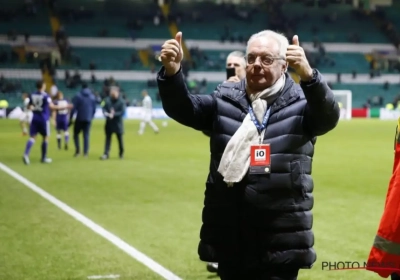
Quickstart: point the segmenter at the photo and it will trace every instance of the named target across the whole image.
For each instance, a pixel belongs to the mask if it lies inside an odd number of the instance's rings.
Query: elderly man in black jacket
[[[123,158],[124,150],[123,136],[124,132],[124,126],[123,121],[124,115],[126,108],[125,102],[120,95],[119,89],[116,87],[110,87],[110,96],[105,99],[105,103],[103,109],[103,113],[106,118],[105,129],[105,137],[106,135],[104,154],[100,158],[101,160],[105,160],[109,159],[109,151],[110,153],[112,134],[116,133],[119,149],[119,156],[121,160]]]
[[[314,203],[313,197],[312,160],[317,137],[335,128],[339,119],[339,108],[332,92],[318,70],[311,68],[300,45],[298,35],[294,36],[290,46],[286,36],[267,30],[253,35],[247,43],[246,60],[246,79],[237,83],[223,83],[211,95],[191,95],[184,82],[181,66],[183,55],[181,45],[182,33],[178,32],[175,38],[164,42],[160,56],[163,66],[157,76],[159,91],[165,112],[172,118],[182,124],[201,131],[211,131],[210,147],[211,157],[209,174],[207,179],[198,252],[201,260],[219,263],[220,279],[273,280],[283,279],[290,280],[296,279],[300,268],[311,268],[316,260],[312,227],[313,219],[311,211]],[[287,66],[292,67],[302,80],[299,86],[287,73]]]

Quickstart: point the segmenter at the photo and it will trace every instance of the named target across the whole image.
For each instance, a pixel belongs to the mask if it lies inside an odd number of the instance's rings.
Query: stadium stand
[[[217,7],[211,3],[205,5],[200,3],[189,3],[179,4],[173,11],[174,14],[184,14],[184,11],[192,10],[197,11],[201,15],[200,19],[194,20],[181,19],[182,25],[180,29],[187,34],[189,39],[205,39],[218,40],[225,36],[228,38],[233,37],[235,38],[248,36],[249,30],[259,30],[264,29],[266,25],[272,24],[275,17],[280,21],[287,22],[281,18],[287,18],[291,29],[306,41],[314,41],[317,36],[322,42],[348,42],[351,37],[355,33],[360,36],[361,27],[369,30],[368,36],[364,33],[363,38],[359,38],[360,42],[366,43],[387,42],[385,37],[368,17],[354,11],[351,5],[346,5],[336,4],[325,7],[308,7],[301,3],[294,3],[291,1],[271,1],[269,4],[248,8],[248,6],[234,8],[222,5]],[[250,13],[252,15],[250,24],[247,21]],[[280,9],[285,12],[280,13]],[[246,25],[242,23],[246,21]]]
[[[382,9],[386,14],[387,18],[392,21],[396,28],[400,30],[400,18],[398,14],[398,12],[400,9],[400,2],[398,1],[393,1],[392,6],[390,7],[386,7]]]
[[[59,69],[69,69],[73,68],[88,69],[91,63],[95,65],[97,69],[112,70],[144,70],[149,69],[140,60],[138,50],[125,48],[116,48],[94,47],[93,48],[73,47],[71,54],[71,60],[60,65]],[[323,55],[319,53],[309,53],[309,58],[321,72],[332,73],[342,72],[343,73],[351,73],[356,70],[359,73],[369,73],[369,62],[364,54],[356,53],[331,52]],[[193,59],[196,63],[194,71],[222,71],[225,66],[225,60],[230,51],[207,50],[201,51],[192,51],[192,55]],[[19,63],[17,59],[11,60],[11,58],[8,62],[0,64],[0,68],[20,68],[29,69],[37,67],[38,63],[33,61],[25,63]],[[11,57],[12,48],[8,46],[0,47],[0,52],[5,51]]]
[[[157,25],[153,24],[154,13],[160,10],[158,6],[154,1],[125,1],[121,0],[109,1],[88,1],[72,0],[70,1],[59,1],[57,4],[57,9],[60,20],[66,26],[66,30],[70,36],[87,37],[102,37],[145,38],[168,38],[169,34],[168,27],[164,24]]]
[[[18,34],[29,35],[51,36],[51,28],[49,24],[49,16],[47,7],[38,3],[31,4],[27,1],[15,0],[16,1],[7,0],[3,2],[0,11],[0,34],[7,35],[11,39]]]
[[[6,79],[0,83],[1,99],[7,99],[12,106],[19,105],[21,92],[33,90],[33,78],[22,70],[37,69],[49,84],[55,83],[66,96],[72,96],[79,88],[79,83],[72,85],[68,80],[63,78],[65,69],[70,72],[90,70],[93,75],[90,85],[101,97],[108,92],[104,88],[103,78],[97,78],[100,72],[109,71],[109,76],[113,76],[130,102],[140,98],[140,91],[147,88],[157,103],[157,91],[152,80],[137,78],[144,73],[154,73],[160,65],[155,59],[162,40],[169,38],[178,30],[183,31],[185,39],[193,43],[184,50],[189,62],[185,68],[190,68],[188,78],[194,93],[211,93],[217,84],[215,80],[193,81],[190,73],[224,71],[224,60],[231,49],[230,44],[239,44],[244,51],[248,36],[257,31],[268,28],[282,30],[289,38],[294,34],[298,34],[301,42],[307,45],[306,51],[310,62],[323,73],[331,77],[330,81],[334,89],[350,89],[353,93],[353,107],[362,107],[370,97],[382,96],[385,102],[391,102],[400,91],[397,85],[400,80],[392,75],[386,81],[385,74],[399,74],[399,63],[388,63],[388,54],[397,57],[392,39],[381,26],[391,20],[395,26],[400,24],[395,8],[382,8],[371,14],[361,8],[357,9],[345,1],[320,1],[318,6],[310,6],[309,1],[269,1],[254,5],[247,4],[239,6],[195,1],[158,6],[157,1],[131,1],[117,0],[109,1],[79,0],[57,1],[55,5],[34,0],[30,6],[22,0],[6,0],[12,3],[1,11],[4,24],[0,24],[0,72]],[[36,48],[49,48],[60,52],[62,60],[55,65],[51,62],[57,61],[57,57],[44,58]],[[354,81],[344,83],[332,76],[354,75]],[[151,44],[138,46],[145,39],[162,39]],[[114,71],[129,71],[122,80]],[[78,38],[85,39],[85,44],[71,44]],[[126,45],[120,47],[114,38],[122,39]],[[93,39],[102,39],[107,45],[96,42],[90,43]],[[212,49],[211,44],[226,46]],[[365,81],[365,74],[372,77],[370,81]],[[22,74],[10,71],[9,69],[20,70]],[[367,34],[360,29],[369,29]],[[379,81],[373,81],[374,77],[379,77]],[[193,42],[199,42],[195,48]],[[137,45],[132,48],[129,43]],[[85,80],[91,79],[86,75]],[[131,75],[131,79],[125,77]]]

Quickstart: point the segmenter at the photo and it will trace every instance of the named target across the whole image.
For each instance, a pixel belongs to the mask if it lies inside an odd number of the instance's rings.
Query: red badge
[[[261,144],[257,145],[252,145],[250,148],[250,168],[249,170],[250,174],[265,174],[270,173],[271,158],[270,157],[270,145],[268,144]]]

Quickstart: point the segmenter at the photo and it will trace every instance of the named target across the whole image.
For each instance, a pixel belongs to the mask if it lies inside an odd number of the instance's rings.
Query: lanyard
[[[261,125],[260,123],[257,119],[251,106],[249,106],[249,111],[250,117],[257,129],[260,135],[260,145],[262,141],[264,134],[264,130],[266,129],[268,121],[270,115],[270,111],[271,107],[267,110],[264,116]]]

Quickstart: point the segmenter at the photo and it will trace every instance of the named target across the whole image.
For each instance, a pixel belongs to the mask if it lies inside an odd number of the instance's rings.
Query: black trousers
[[[239,265],[234,265],[231,263],[218,262],[218,273],[221,280],[244,280],[242,279],[251,280],[297,280],[299,269],[283,269],[285,268],[279,269],[274,268],[268,269],[247,269],[249,270],[244,269]]]
[[[114,134],[114,133],[106,131],[105,147],[104,154],[108,156],[110,151],[111,146],[112,134]],[[119,148],[119,156],[123,156],[124,152],[123,134],[121,133],[115,133],[117,137]]]
[[[87,155],[89,150],[89,147],[91,122],[87,121],[75,121],[74,125],[73,134],[74,142],[76,151],[76,155],[80,153],[80,149],[79,136],[80,132],[83,132],[84,154]]]

